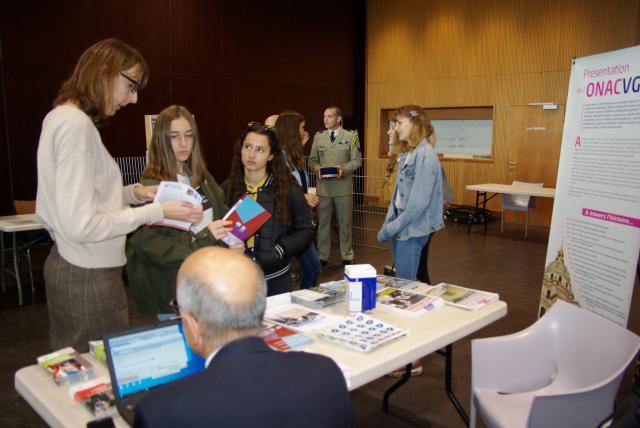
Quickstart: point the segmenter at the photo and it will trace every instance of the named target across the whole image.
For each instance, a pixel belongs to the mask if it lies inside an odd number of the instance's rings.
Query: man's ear
[[[181,317],[186,328],[185,331],[185,336],[189,345],[194,352],[200,353],[204,348],[204,338],[202,334],[202,329],[198,322],[194,316],[188,312],[182,312]]]

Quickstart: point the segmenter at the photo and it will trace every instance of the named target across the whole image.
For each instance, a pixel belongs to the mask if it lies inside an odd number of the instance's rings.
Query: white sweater
[[[88,116],[72,104],[57,107],[48,113],[43,122],[37,155],[38,183],[36,213],[56,243],[61,256],[70,263],[85,268],[100,268],[123,266],[126,262],[124,247],[126,234],[146,223],[152,223],[163,219],[162,207],[157,202],[130,209],[127,205],[142,203],[134,197],[133,186],[123,187],[119,168],[103,144],[99,132]]]

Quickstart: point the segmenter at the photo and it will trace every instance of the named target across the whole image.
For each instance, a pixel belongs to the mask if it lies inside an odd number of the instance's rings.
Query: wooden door
[[[529,182],[543,182],[545,187],[555,187],[559,160],[565,109],[563,105],[558,105],[557,110],[545,110],[540,106],[512,105],[510,115],[508,153],[507,163],[505,167],[508,171],[507,176],[511,181],[515,180]],[[553,200],[548,198],[538,198],[536,212],[529,212],[529,224],[546,226],[550,225],[553,204]],[[511,222],[516,221],[515,213],[509,213],[504,220]]]

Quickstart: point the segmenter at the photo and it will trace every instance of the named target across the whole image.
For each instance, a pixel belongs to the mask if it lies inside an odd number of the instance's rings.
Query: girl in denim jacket
[[[395,113],[396,127],[400,140],[406,143],[406,151],[398,156],[397,174],[389,208],[383,225],[377,236],[380,242],[391,240],[394,261],[398,278],[415,280],[420,260],[421,251],[428,241],[432,233],[444,227],[442,216],[443,201],[441,168],[435,151],[432,146],[434,139],[434,131],[429,118],[419,106],[410,105],[399,108]]]

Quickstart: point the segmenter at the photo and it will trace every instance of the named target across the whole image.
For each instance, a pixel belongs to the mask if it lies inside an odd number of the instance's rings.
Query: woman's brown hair
[[[285,111],[279,115],[274,128],[277,137],[286,155],[298,170],[304,169],[304,159],[303,148],[299,130],[300,124],[305,122],[305,117],[301,114],[295,111]]]
[[[87,49],[80,57],[71,75],[62,85],[53,104],[54,108],[67,102],[73,102],[97,124],[107,118],[107,109],[113,93],[113,81],[118,74],[137,65],[140,69],[140,74],[138,90],[143,89],[147,85],[149,71],[146,61],[136,49],[118,39],[110,38],[98,42]]]
[[[289,188],[290,182],[293,178],[285,163],[281,147],[274,131],[263,125],[251,123],[248,127],[240,136],[234,147],[234,152],[229,180],[226,192],[226,202],[228,206],[233,206],[238,199],[246,193],[246,185],[244,179],[244,166],[242,162],[241,150],[246,137],[250,133],[266,136],[270,147],[270,154],[274,156],[267,164],[267,172],[271,177],[271,182],[270,186],[275,204],[276,212],[276,216],[283,224],[288,225],[290,222],[289,207]]]
[[[178,172],[176,160],[171,143],[171,124],[175,119],[183,118],[189,122],[193,138],[191,155],[185,163],[185,173],[191,177],[192,186],[196,187],[205,181],[207,168],[200,147],[199,134],[195,118],[185,106],[171,105],[160,112],[156,119],[152,136],[149,154],[149,163],[141,175],[142,178],[150,178],[162,181],[176,181],[176,176]]]

